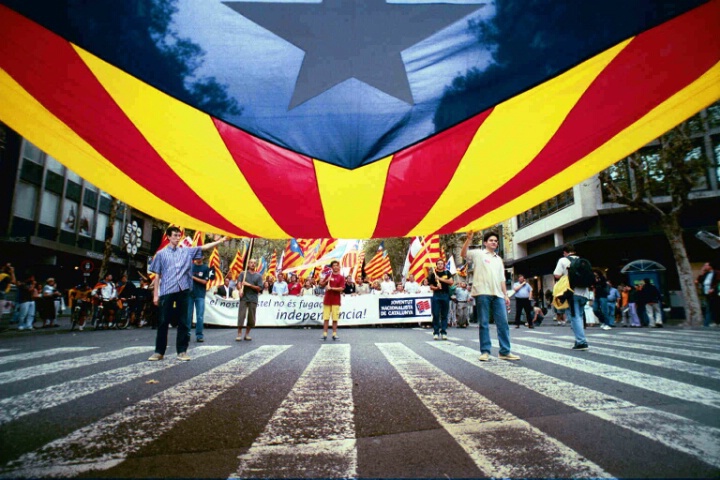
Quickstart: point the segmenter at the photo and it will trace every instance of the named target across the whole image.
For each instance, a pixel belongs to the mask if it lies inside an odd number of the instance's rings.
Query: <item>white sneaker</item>
[[[611,327],[605,324],[604,323],[601,327],[601,329],[606,330],[611,330]]]
[[[436,334],[434,334],[433,337],[434,340],[439,340],[439,336]]]
[[[442,340],[447,340],[447,335],[443,334],[444,335],[441,335]]]

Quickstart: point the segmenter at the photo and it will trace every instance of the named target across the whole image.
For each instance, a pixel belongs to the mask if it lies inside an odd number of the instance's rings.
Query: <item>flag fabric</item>
[[[359,253],[357,261],[351,273],[352,278],[356,280],[361,277],[363,269],[365,258],[365,253],[362,249]]]
[[[258,273],[263,277],[264,277],[268,269],[268,264],[266,259],[263,255],[260,259],[257,272]]]
[[[397,2],[198,1],[137,3],[108,0],[50,2],[19,0],[0,0],[0,121],[82,177],[122,201],[150,215],[202,231],[263,238],[378,238],[478,231],[527,210],[610,166],[720,98],[719,0],[628,0],[528,2],[447,1]]]
[[[214,272],[214,278],[209,278],[206,285],[206,290],[210,290],[213,288],[218,287],[224,284],[224,277],[221,270],[220,257],[216,246],[212,251],[209,259],[208,266],[210,270]]]
[[[386,253],[384,242],[381,242],[375,255],[365,267],[365,276],[371,280],[381,279],[386,274],[392,275],[392,269],[389,257]]]
[[[451,275],[456,275],[458,272],[454,259],[453,255],[448,255],[447,258],[446,265],[446,269],[448,270]]]
[[[273,278],[277,278],[277,255],[276,251],[273,251],[270,262],[268,268],[267,274],[271,275]]]
[[[202,232],[198,231],[195,231],[192,241],[192,246],[203,246],[205,242],[205,236]]]
[[[227,277],[233,280],[236,280],[241,272],[243,271],[244,267],[244,260],[243,262],[244,254],[244,248],[243,253],[238,249],[229,267]]]
[[[467,263],[464,263],[464,264],[459,267],[458,266],[457,273],[458,275],[463,277],[467,277]]]
[[[408,274],[414,275],[417,282],[421,282],[428,277],[429,270],[434,267],[438,259],[442,258],[441,248],[438,235],[430,235],[423,238],[421,242],[421,248],[413,257],[408,270]]]
[[[304,251],[296,239],[289,239],[283,254],[283,261],[282,268],[285,269],[292,268],[302,264],[304,259]]]
[[[415,236],[412,240],[410,244],[403,268],[402,275],[403,280],[408,276],[411,265],[416,256],[420,251],[423,245],[423,237],[419,237]]]

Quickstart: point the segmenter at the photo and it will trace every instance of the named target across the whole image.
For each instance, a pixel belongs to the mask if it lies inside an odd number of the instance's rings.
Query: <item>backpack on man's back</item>
[[[595,278],[591,263],[587,259],[574,255],[568,257],[570,264],[568,268],[568,278],[570,286],[573,290],[577,288],[589,288],[594,284]]]

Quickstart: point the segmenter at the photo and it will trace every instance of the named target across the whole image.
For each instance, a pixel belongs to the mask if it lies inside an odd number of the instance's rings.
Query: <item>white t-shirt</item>
[[[380,293],[383,294],[391,294],[396,291],[396,286],[394,282],[392,281],[385,281],[381,282],[381,289]]]
[[[553,274],[555,276],[561,277],[568,274],[568,270],[571,263],[570,257],[575,257],[575,254],[567,257],[563,257],[559,259]],[[575,295],[583,296],[587,298],[591,298],[592,292],[586,288],[577,287],[573,291]],[[590,295],[587,295],[589,291]]]
[[[502,287],[505,283],[505,272],[502,258],[495,252],[492,253],[485,249],[476,249],[468,251],[467,256],[467,261],[472,261],[474,266],[472,284],[472,295],[491,295],[504,298],[505,294]]]
[[[406,294],[407,293],[412,294],[416,294],[420,292],[420,285],[416,282],[408,282],[410,281],[406,282],[404,286]]]

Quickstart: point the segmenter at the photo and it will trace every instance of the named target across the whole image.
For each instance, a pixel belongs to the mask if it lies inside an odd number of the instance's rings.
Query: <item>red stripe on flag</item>
[[[455,231],[523,194],[532,185],[537,185],[559,173],[610,140],[618,133],[640,119],[658,105],[697,79],[720,60],[720,37],[717,25],[720,18],[720,1],[715,0],[635,37],[598,76],[573,108],[554,136],[537,156],[518,174],[489,196],[441,228],[438,233]]]
[[[268,143],[223,122],[215,119],[215,125],[236,163],[256,195],[280,227],[291,235],[317,238],[330,237],[319,192],[313,159]],[[287,199],[302,199],[302,208],[297,208]]]
[[[409,148],[396,153],[390,163],[380,211],[373,237],[391,237],[403,232],[408,232],[423,219],[447,187],[475,134],[492,110],[490,109],[464,122]],[[412,192],[413,201],[408,203],[408,192]],[[402,211],[402,215],[398,215],[398,211]]]
[[[0,47],[0,66],[16,81],[48,110],[87,142],[105,158],[125,173],[135,182],[164,201],[195,218],[237,235],[248,235],[219,214],[180,179],[154,149],[111,97],[68,42],[33,22],[5,7],[0,6],[0,32],[4,32]]]

